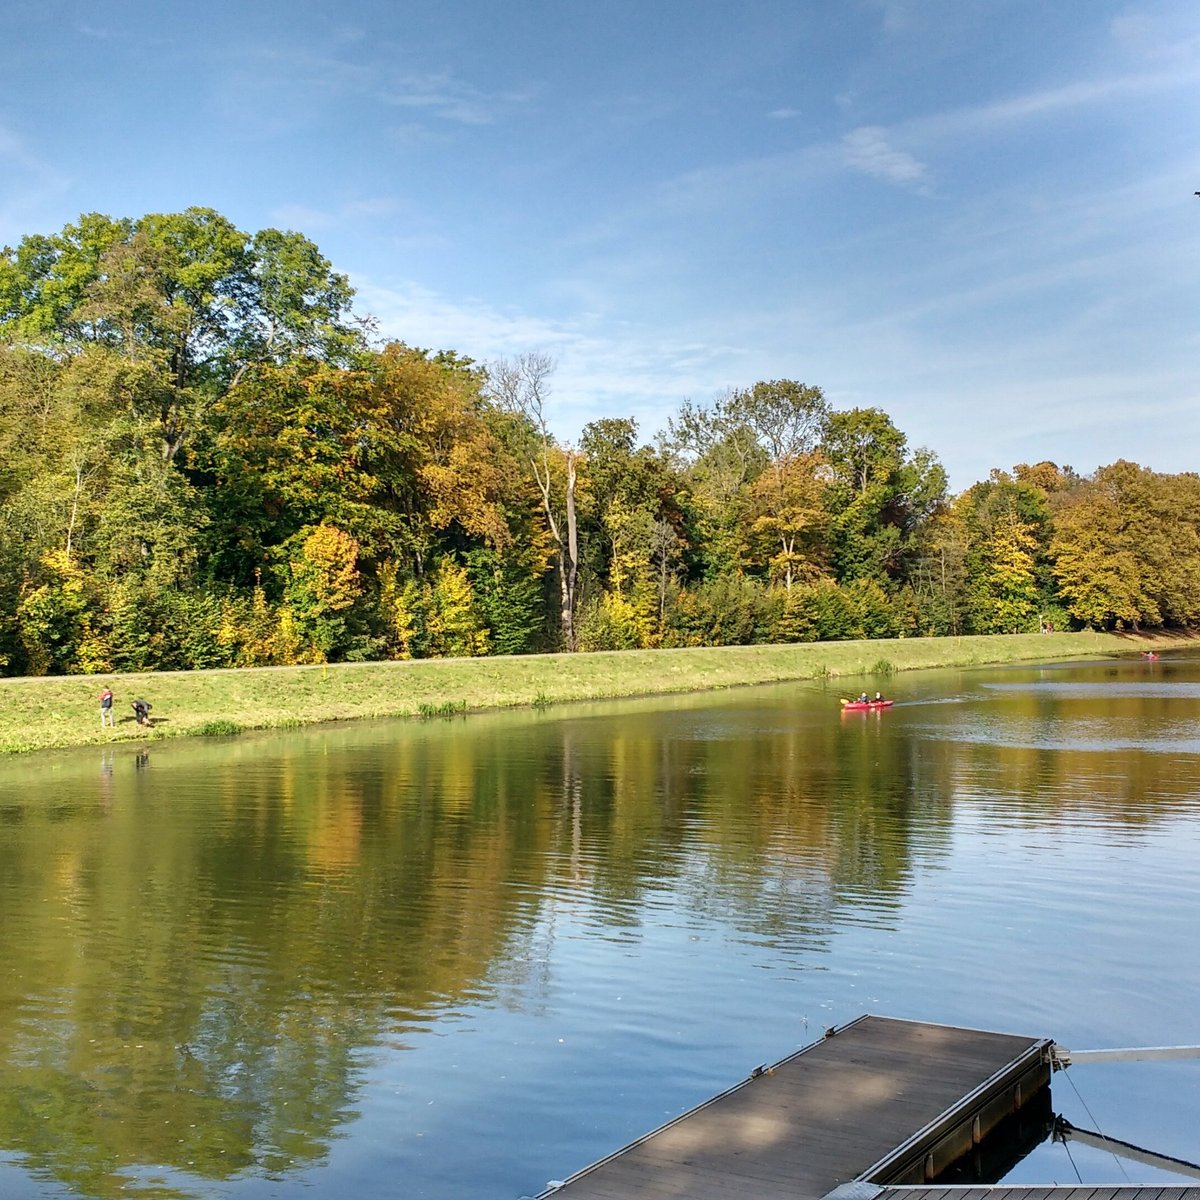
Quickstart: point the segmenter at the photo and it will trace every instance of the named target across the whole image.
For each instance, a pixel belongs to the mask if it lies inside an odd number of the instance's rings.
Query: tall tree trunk
[[[73,543],[73,535],[85,478],[83,461],[75,464],[75,486],[73,492],[72,501],[66,537],[65,552],[68,561],[72,553]]]
[[[490,367],[490,390],[501,406],[522,416],[536,431],[539,443],[538,452],[530,455],[529,461],[542,501],[542,506],[555,547],[560,581],[561,609],[560,616],[563,641],[568,650],[576,650],[576,634],[574,620],[577,596],[578,554],[578,535],[575,500],[578,455],[573,449],[566,449],[566,531],[561,529],[555,517],[552,496],[551,449],[553,442],[546,420],[544,405],[554,364],[549,356],[539,353],[530,353],[511,361],[501,359]]]
[[[576,650],[576,639],[574,623],[578,566],[578,536],[575,497],[577,470],[577,458],[574,450],[568,449],[566,453],[567,476],[566,499],[567,538],[562,555],[562,626],[564,641],[569,651]]]

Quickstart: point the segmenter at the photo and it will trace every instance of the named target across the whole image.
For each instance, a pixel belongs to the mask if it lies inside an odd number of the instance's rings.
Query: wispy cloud
[[[315,104],[326,107],[332,102],[364,102],[406,111],[442,125],[483,126],[494,124],[535,98],[536,88],[526,87],[502,91],[486,91],[448,71],[416,73],[333,54],[322,55],[271,46],[250,48],[237,56],[242,69],[235,73],[236,105],[246,104],[244,93],[261,89],[284,90],[296,96],[298,110],[312,109]],[[346,53],[360,54],[360,46],[351,44]]]
[[[897,126],[910,136],[929,139],[983,136],[1000,128],[1075,110],[1110,106],[1139,97],[1181,91],[1191,92],[1200,82],[1200,58],[1162,71],[1136,72],[1075,81],[1055,87],[1026,92],[981,105],[962,107],[911,119]]]
[[[485,125],[494,123],[499,115],[527,102],[532,96],[532,91],[522,90],[499,93],[487,93],[445,72],[416,75],[404,75],[391,80],[380,90],[379,97],[383,103],[397,107],[422,110],[441,120],[467,125]]]
[[[743,198],[786,192],[831,171],[849,168],[928,195],[933,185],[927,158],[897,145],[899,141],[932,153],[940,144],[973,141],[1010,127],[1090,106],[1113,105],[1140,95],[1168,94],[1179,90],[1191,95],[1200,83],[1200,61],[1157,72],[1139,72],[1071,82],[1060,86],[1019,93],[986,104],[966,106],[915,117],[889,125],[859,126],[836,143],[817,143],[791,151],[728,162],[692,170],[659,184],[647,204],[666,211],[700,211],[724,206]]]
[[[452,347],[482,362],[535,350],[547,351],[557,362],[554,408],[558,435],[574,441],[587,423],[605,416],[633,416],[648,439],[665,424],[665,415],[685,396],[713,392],[713,379],[723,379],[729,360],[742,353],[728,341],[681,337],[632,323],[614,327],[585,315],[571,320],[556,320],[513,309],[500,309],[481,301],[456,301],[416,284],[386,285],[362,277],[352,277],[360,310],[374,317],[383,336],[430,349]]]
[[[1115,16],[1109,26],[1114,43],[1127,53],[1146,61],[1193,62],[1200,56],[1200,19],[1194,6],[1184,5],[1166,12],[1128,11]]]
[[[817,145],[692,169],[658,183],[637,211],[640,216],[653,210],[672,215],[692,215],[708,211],[731,210],[765,195],[797,188],[822,176],[836,157],[827,146]]]
[[[270,219],[279,226],[307,231],[339,229],[358,224],[375,222],[393,217],[401,207],[395,199],[388,197],[364,197],[346,200],[334,209],[322,209],[295,203],[281,204],[270,211]]]
[[[340,58],[272,47],[249,48],[241,56],[254,71],[253,78],[273,86],[284,83],[307,94],[316,92],[327,97],[345,94],[360,94],[368,92],[375,86],[378,78],[376,70],[370,65],[350,62]]]
[[[633,417],[645,441],[657,434],[684,397],[707,399],[728,386],[743,386],[756,378],[795,377],[823,383],[836,408],[878,404],[885,396],[890,413],[915,445],[929,445],[952,466],[952,487],[962,489],[996,467],[1050,457],[1088,472],[1129,452],[1147,419],[1192,434],[1197,432],[1198,395],[1192,375],[1171,367],[1155,372],[1096,370],[1082,362],[1061,362],[1048,342],[1039,356],[1036,340],[1022,342],[1022,355],[988,345],[950,347],[940,343],[937,354],[911,320],[869,319],[838,328],[824,326],[819,314],[802,306],[791,311],[746,313],[716,322],[726,336],[707,337],[708,328],[694,324],[688,337],[631,323],[614,327],[586,318],[555,320],[478,301],[461,303],[416,284],[390,286],[355,277],[361,309],[377,318],[382,335],[429,349],[452,347],[482,362],[539,348],[556,359],[551,417],[557,437],[576,442],[585,424],[606,416]],[[1020,394],[1024,416],[979,439],[979,412],[1006,410]],[[1149,464],[1160,470],[1187,469],[1177,453],[1164,446],[1164,458]],[[796,345],[823,347],[797,368]],[[865,343],[877,347],[875,355],[857,353]],[[970,403],[964,403],[964,381],[970,381]],[[1131,407],[1130,395],[1145,397]]]
[[[310,231],[323,231],[336,227],[340,222],[336,214],[298,204],[284,204],[273,209],[270,214],[270,219],[275,225],[292,229]]]
[[[60,197],[69,187],[69,179],[51,164],[32,152],[19,136],[0,124],[0,241],[17,241],[40,223],[40,212],[51,201]]]
[[[878,126],[859,127],[845,136],[842,143],[844,161],[852,168],[890,183],[907,187],[920,187],[926,183],[927,175],[925,166],[910,154],[891,145],[886,130]]]
[[[372,219],[392,216],[397,210],[398,204],[394,199],[387,197],[365,197],[348,201],[342,206],[342,211],[347,217]]]
[[[866,5],[880,13],[885,32],[896,33],[909,28],[912,24],[914,19],[911,0],[865,0]]]

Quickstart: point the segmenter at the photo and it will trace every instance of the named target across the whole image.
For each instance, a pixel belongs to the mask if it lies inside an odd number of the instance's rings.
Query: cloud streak
[[[335,210],[316,209],[302,204],[286,204],[278,206],[271,211],[270,217],[276,224],[303,231],[320,231],[338,228],[357,222],[384,219],[394,215],[400,207],[394,199],[383,197],[369,198],[365,197],[346,201]]]
[[[502,115],[528,102],[534,94],[530,89],[499,93],[487,93],[445,72],[419,75],[402,75],[384,84],[376,93],[381,102],[394,107],[419,110],[444,121],[470,126],[491,125]]]
[[[892,146],[886,130],[878,126],[857,128],[843,138],[842,147],[845,163],[853,169],[896,185],[906,187],[920,187],[926,183],[927,175],[925,166],[911,155]]]
[[[859,126],[835,141],[819,141],[790,150],[696,168],[656,184],[640,203],[631,203],[591,231],[593,241],[616,237],[630,223],[658,216],[696,215],[719,212],[739,203],[750,204],[773,195],[786,195],[840,171],[855,171],[925,196],[933,195],[933,175],[927,159],[947,143],[971,145],[1009,128],[1061,114],[1181,91],[1193,96],[1200,81],[1199,63],[1157,72],[1142,72],[1066,83],[1060,86],[1018,93],[993,102],[908,118],[889,126],[877,124]],[[922,157],[897,142],[923,149]]]
[[[630,322],[614,328],[586,316],[564,321],[529,314],[516,308],[499,309],[482,301],[457,302],[416,284],[388,286],[364,277],[353,277],[360,309],[375,318],[382,336],[431,350],[451,347],[481,362],[535,350],[547,352],[556,360],[555,391],[558,434],[573,442],[587,423],[607,415],[633,416],[648,438],[665,425],[665,414],[687,395],[708,395],[718,389],[712,383],[725,372],[729,359],[743,352],[726,340],[683,337]]]
[[[31,217],[39,217],[41,209],[68,191],[70,180],[56,168],[29,150],[23,140],[4,126],[0,124],[0,240],[16,242],[28,232],[27,223]]]
[[[237,56],[249,70],[240,74],[238,82],[244,90],[259,87],[282,89],[308,97],[319,96],[327,100],[364,100],[388,109],[400,109],[450,125],[473,127],[492,125],[513,112],[529,104],[537,95],[537,87],[529,86],[503,91],[486,91],[448,71],[413,72],[340,57],[271,47],[253,48]]]
[[[946,139],[982,136],[1000,129],[1060,113],[1107,106],[1139,97],[1194,89],[1200,81],[1200,63],[1192,63],[1180,68],[1157,72],[1140,72],[1097,79],[1079,80],[1056,87],[1027,92],[982,105],[969,106],[908,120],[897,126],[911,136],[932,139]]]

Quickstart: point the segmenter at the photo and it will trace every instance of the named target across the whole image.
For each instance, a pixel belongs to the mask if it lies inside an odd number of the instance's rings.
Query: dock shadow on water
[[[1082,1045],[1189,1042],[1200,969],[1192,948],[1200,917],[1200,777],[1195,715],[1180,694],[1139,690],[1149,663],[1064,666],[1052,679],[1085,692],[1042,687],[1046,669],[931,673],[888,680],[896,708],[854,723],[841,719],[837,692],[800,685],[433,722],[363,724],[272,735],[47,754],[0,764],[0,1197],[280,1197],[322,1194],[468,1200],[532,1195],[820,1034],[866,1011],[977,1028],[1020,1029]],[[1086,1105],[1126,1139],[1186,1158],[1193,1145],[1200,1084],[1179,1067],[1168,1104],[1158,1075],[1137,1067],[1086,1092]],[[1163,660],[1161,684],[1200,687],[1200,669]],[[1065,1178],[1067,1165],[1052,1157],[1044,1171]]]

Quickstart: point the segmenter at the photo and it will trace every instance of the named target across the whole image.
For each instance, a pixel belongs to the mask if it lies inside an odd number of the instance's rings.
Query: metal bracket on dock
[[[1050,1049],[1051,1064],[1054,1070],[1061,1070],[1078,1063],[1089,1062],[1164,1061],[1176,1061],[1200,1058],[1200,1046],[1150,1047],[1071,1051],[1055,1042]]]

